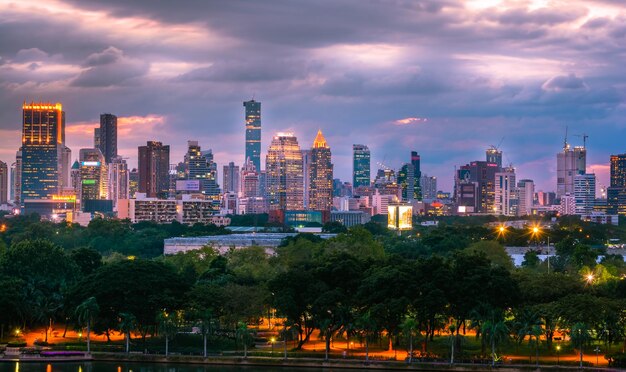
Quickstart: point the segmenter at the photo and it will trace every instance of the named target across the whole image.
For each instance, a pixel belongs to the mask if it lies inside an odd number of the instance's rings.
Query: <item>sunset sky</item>
[[[0,0],[0,159],[11,164],[20,145],[22,101],[62,101],[67,115],[66,139],[76,158],[80,148],[93,146],[92,133],[101,113],[110,112],[119,116],[119,152],[136,166],[137,146],[156,139],[172,146],[171,163],[182,161],[188,139],[198,140],[204,149],[213,148],[219,169],[230,160],[240,165],[244,155],[243,101],[254,98],[262,102],[263,162],[272,135],[279,131],[294,131],[302,148],[310,148],[320,128],[332,149],[336,178],[351,181],[351,144],[366,143],[372,151],[372,173],[380,162],[395,168],[408,161],[412,149],[422,155],[422,172],[439,177],[439,189],[452,190],[454,167],[484,158],[485,149],[502,141],[505,163],[516,166],[519,178],[535,179],[537,191],[556,189],[556,158],[568,125],[571,144],[583,144],[575,134],[588,133],[588,171],[596,171],[601,185],[607,185],[609,154],[626,152],[626,6],[622,0],[497,1],[310,0],[259,1],[71,0],[64,1]]]

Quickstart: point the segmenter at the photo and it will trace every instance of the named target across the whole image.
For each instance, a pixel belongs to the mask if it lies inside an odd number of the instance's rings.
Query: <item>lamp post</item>
[[[271,346],[271,354],[273,357],[274,345],[275,339],[273,336],[270,340]]]
[[[557,367],[559,364],[559,353],[561,348],[560,345],[558,345],[556,346],[557,358]]]
[[[599,359],[599,352],[601,351],[598,345],[594,350],[596,353],[596,366],[598,366],[599,362],[598,357]]]

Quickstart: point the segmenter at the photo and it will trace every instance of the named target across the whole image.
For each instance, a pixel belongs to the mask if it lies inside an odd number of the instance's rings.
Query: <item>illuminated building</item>
[[[423,198],[421,186],[421,179],[422,175],[421,170],[421,158],[419,154],[415,151],[411,151],[411,164],[413,168],[413,176],[414,180],[413,182],[414,186],[413,191],[413,196],[412,200],[416,200],[421,201]]]
[[[216,215],[219,211],[211,200],[199,199],[192,198],[191,195],[184,195],[182,199],[160,199],[147,197],[142,193],[137,193],[137,199],[119,200],[118,213],[118,218],[129,218],[133,223],[145,221],[151,221],[159,223],[170,223],[174,221],[189,225],[197,223],[201,223],[205,224],[219,222]]]
[[[270,210],[304,210],[303,194],[304,188],[302,154],[296,138],[293,134],[279,133],[273,137],[272,141],[268,150],[266,158],[266,177],[268,201]]]
[[[320,129],[319,130],[313,144],[310,155],[311,156],[309,170],[310,187],[309,188],[309,202],[308,209],[323,211],[330,210],[332,206],[333,188],[333,165],[331,161],[331,151]]]
[[[245,122],[246,126],[245,145],[245,160],[250,160],[254,164],[256,171],[261,172],[261,164],[260,160],[261,152],[261,103],[254,100],[243,102],[245,109]]]
[[[596,190],[596,178],[595,174],[583,174],[574,176],[574,188],[575,206],[576,214],[581,215],[590,215],[594,210]]]
[[[79,195],[80,193],[81,178],[80,173],[80,164],[78,160],[76,160],[73,164],[71,168],[71,174],[70,178],[71,178],[70,184],[72,189],[73,190],[75,195]]]
[[[499,170],[496,163],[490,163],[483,161],[475,161],[463,166],[461,166],[456,175],[455,186],[457,190],[461,187],[460,184],[465,184],[474,183],[476,188],[475,193],[475,210],[472,212],[485,213],[493,213],[495,204],[495,173]],[[464,199],[465,206],[469,206],[469,188],[463,185],[462,197],[457,191],[457,206],[459,198]]]
[[[146,146],[140,146],[138,149],[138,171],[139,175],[138,192],[147,194],[148,197],[166,197],[169,192],[169,162],[170,148],[168,144],[164,146],[161,142],[153,141],[148,141]]]
[[[302,150],[303,174],[303,200],[304,208],[308,209],[309,205],[311,174],[310,175],[311,168],[311,153],[312,155],[310,148]]]
[[[586,148],[577,146],[572,149],[568,143],[564,142],[563,150],[557,154],[557,186],[556,195],[559,199],[562,195],[574,193],[574,176],[581,174],[585,174],[586,170]]]
[[[198,143],[198,141],[188,141],[188,150],[184,157],[185,171],[185,179],[190,180],[198,180],[200,184],[200,188],[199,191],[205,193],[208,188],[209,180],[215,176],[211,174],[210,165],[206,157],[202,153],[201,148]]]
[[[135,198],[136,193],[138,192],[139,186],[139,173],[137,169],[133,168],[129,173],[129,198]]]
[[[495,173],[495,208],[494,213],[497,215],[504,215],[506,216],[515,215],[515,211],[512,207],[511,202],[515,195],[516,180],[515,169],[513,168],[507,168],[500,172]]]
[[[207,196],[215,201],[219,204],[220,197],[221,191],[219,186],[217,182],[217,165],[214,161],[214,157],[211,149],[201,151],[202,156],[206,159],[209,171],[207,180],[205,181],[202,192]]]
[[[113,158],[117,157],[117,116],[109,113],[100,114],[100,127],[98,133],[99,139],[97,148],[99,148],[104,156],[106,164],[111,163]]]
[[[614,214],[618,214],[622,215],[626,214],[626,153],[624,154],[611,155],[610,160],[610,187],[606,189],[608,206],[607,213]]]
[[[398,185],[401,189],[401,193],[402,201],[409,202],[414,200],[415,181],[414,172],[414,168],[412,164],[406,163],[400,169],[398,173],[397,182]]]
[[[492,146],[486,150],[486,162],[489,163],[493,163],[497,164],[498,168],[502,168],[502,151],[498,150],[499,149],[494,146]]]
[[[359,144],[353,144],[353,190],[357,190],[361,186],[369,187],[371,183],[370,169],[370,157],[371,157],[369,148],[367,146]]]
[[[69,163],[65,162],[69,150],[65,145],[65,114],[60,103],[53,104],[49,103],[33,103],[29,104],[23,103],[23,122],[21,154],[21,170],[16,171],[21,173],[21,182],[20,201],[22,202],[26,199],[51,199],[53,195],[59,195],[64,186],[64,175],[67,174],[69,179]]]
[[[8,188],[9,184],[8,180],[9,176],[9,170],[7,164],[1,161],[0,162],[0,205],[8,203]]]
[[[240,177],[240,173],[239,166],[234,165],[234,162],[231,162],[227,165],[223,166],[223,191],[238,194],[240,186],[239,187]]]
[[[108,179],[109,185],[108,189],[109,195],[109,199],[113,201],[113,207],[116,208],[118,199],[129,199],[129,172],[126,160],[119,156],[116,156],[111,158],[111,162],[107,165],[108,171]]]
[[[102,200],[108,198],[108,175],[104,157],[99,149],[96,148],[92,149],[80,149],[79,153],[80,175],[80,200],[82,205],[89,200]]]
[[[388,207],[388,228],[392,230],[402,231],[403,230],[412,230],[412,205],[408,204],[390,204]]]

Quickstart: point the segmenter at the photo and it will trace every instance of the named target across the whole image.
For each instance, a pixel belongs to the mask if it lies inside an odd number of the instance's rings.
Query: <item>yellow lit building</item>
[[[309,169],[310,188],[309,191],[309,209],[314,210],[330,210],[332,206],[333,186],[333,166],[331,162],[331,151],[320,129],[315,139],[311,153],[311,163]]]
[[[273,137],[266,158],[266,172],[267,192],[270,210],[304,210],[304,184],[302,154],[296,138],[293,134],[285,133],[279,133]]]

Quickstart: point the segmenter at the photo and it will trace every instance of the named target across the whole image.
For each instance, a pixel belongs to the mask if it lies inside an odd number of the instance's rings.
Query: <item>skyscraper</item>
[[[415,187],[414,166],[410,163],[405,163],[400,169],[398,173],[397,179],[397,183],[401,189],[401,196],[403,201],[409,202],[414,200],[415,191]]]
[[[261,152],[261,103],[253,100],[243,102],[243,106],[245,107],[245,121],[246,125],[245,146],[245,160],[250,159],[259,173],[261,170],[260,156]]]
[[[571,149],[569,144],[565,141],[563,150],[557,154],[557,199],[568,193],[574,195],[574,177],[579,174],[585,174],[586,170],[586,148],[578,146]]]
[[[534,184],[533,180],[523,179],[518,182],[516,191],[517,195],[518,203],[517,212],[517,216],[521,216],[530,215],[532,212],[532,208],[534,204]]]
[[[109,113],[100,114],[99,142],[99,148],[104,156],[106,164],[111,163],[113,158],[117,156],[117,116]]]
[[[249,159],[244,165],[242,169],[241,176],[241,194],[242,198],[256,197],[259,196],[259,174],[256,170],[254,164]]]
[[[415,151],[411,151],[411,164],[413,167],[413,178],[414,178],[413,182],[414,186],[413,191],[413,200],[421,201],[423,198],[421,187],[421,158],[419,154]]]
[[[494,213],[495,195],[495,174],[498,170],[497,163],[488,163],[484,161],[475,161],[460,167],[457,176],[457,183],[474,183],[476,186],[476,208],[475,212],[488,213]]]
[[[61,103],[35,103],[23,104],[23,117],[22,146],[20,150],[22,154],[21,181],[21,193],[20,200],[23,204],[25,199],[52,199],[52,195],[58,195],[63,187],[63,175],[68,164],[64,164],[63,152],[65,147],[65,114]]]
[[[109,197],[113,202],[113,207],[117,209],[117,201],[121,199],[129,199],[129,172],[126,160],[119,156],[115,156],[107,166],[108,170],[108,179],[109,185],[108,189]]]
[[[429,176],[425,174],[423,174],[420,179],[420,183],[422,194],[423,199],[432,200],[437,199],[437,178],[433,176]]]
[[[358,144],[353,144],[353,188],[355,191],[358,187],[363,186],[369,187],[371,182],[370,169],[370,151],[368,147],[364,145]]]
[[[228,165],[223,166],[223,192],[231,192],[237,194],[239,193],[239,184],[240,178],[239,180],[240,175],[239,166],[235,166],[234,162],[229,162]]]
[[[497,164],[498,168],[502,169],[502,151],[500,151],[497,147],[493,146],[490,146],[486,151],[486,161],[489,163],[493,163]]]
[[[100,150],[96,148],[89,148],[87,149],[80,149],[79,153],[80,175],[80,199],[82,204],[89,200],[102,200],[108,198],[108,175],[104,157]]]
[[[129,198],[135,199],[136,195],[136,194],[139,190],[139,171],[135,168],[133,168],[129,173]]]
[[[310,149],[303,149],[302,152],[303,174],[303,199],[304,207],[306,210],[309,206],[310,192],[310,186],[311,176],[310,172],[311,162],[311,158],[312,154]]]
[[[309,170],[309,202],[308,209],[315,210],[330,210],[332,206],[333,188],[333,166],[331,160],[331,151],[320,129],[319,130],[313,144],[311,151],[311,156]]]
[[[217,181],[217,163],[215,163],[213,153],[211,148],[207,150],[201,151],[202,156],[206,159],[209,171],[209,174],[203,190],[204,194],[210,197],[215,197],[214,200],[219,201],[219,197],[221,193],[220,187]]]
[[[607,212],[611,214],[626,214],[626,153],[624,154],[611,155],[610,160],[610,187],[607,188],[607,198],[608,208]]]
[[[266,171],[267,195],[269,202],[270,210],[304,210],[303,195],[303,173],[302,154],[296,138],[293,134],[279,133],[273,137],[266,158]]]
[[[160,142],[156,141],[148,141],[146,146],[140,146],[138,149],[138,171],[139,175],[138,192],[145,193],[147,197],[166,197],[169,192],[169,161],[170,149],[169,145],[164,145]]]
[[[9,181],[8,183],[9,175],[9,170],[7,164],[1,161],[0,162],[0,205],[7,204],[8,200],[8,191]]]
[[[21,204],[21,195],[22,173],[22,151],[18,150],[16,153],[16,158],[14,171],[14,175],[11,180],[14,196],[13,198],[14,204],[19,205]]]
[[[201,148],[198,143],[198,141],[188,141],[188,150],[184,157],[185,169],[185,178],[189,180],[198,180],[200,185],[199,191],[205,190],[207,181],[211,176],[208,163],[206,159],[202,154]]]

